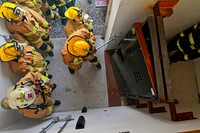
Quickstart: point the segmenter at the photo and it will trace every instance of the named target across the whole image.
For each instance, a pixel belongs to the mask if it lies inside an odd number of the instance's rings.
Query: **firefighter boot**
[[[92,0],[88,0],[88,3],[91,4],[92,4]]]
[[[54,105],[57,106],[61,104],[61,101],[59,100],[55,100],[55,101]]]
[[[47,64],[47,67],[50,63],[50,61],[49,60],[45,60]]]
[[[101,69],[101,64],[99,63],[95,66],[99,69]]]
[[[62,25],[66,26],[67,20],[67,18],[62,19],[61,17],[61,21]]]
[[[46,78],[52,79],[53,77],[53,75],[49,74],[46,72],[44,72],[44,76],[48,77]]]
[[[53,14],[53,20],[57,19],[59,16],[59,14],[57,12],[53,11],[54,16]]]
[[[73,74],[75,73],[75,71],[69,67],[68,68],[70,73]]]
[[[49,51],[51,52],[48,52],[48,55],[51,57],[55,56],[54,55],[53,51]]]
[[[48,44],[51,48],[52,50],[54,47],[53,43],[49,42],[51,43],[48,43]]]
[[[52,91],[54,91],[56,89],[57,85],[55,84],[56,83],[52,84]]]

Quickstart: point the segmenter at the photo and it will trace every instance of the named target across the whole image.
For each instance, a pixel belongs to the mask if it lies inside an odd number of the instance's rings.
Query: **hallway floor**
[[[53,42],[55,46],[54,50],[54,57],[50,57],[48,56],[44,58],[50,60],[50,64],[48,67],[48,73],[52,74],[53,76],[52,83],[56,83],[57,87],[55,91],[53,92],[52,97],[56,99],[58,99],[62,101],[61,106],[57,107],[56,110],[58,112],[62,112],[75,110],[80,109],[84,106],[85,106],[89,108],[94,108],[107,107],[108,105],[107,87],[106,80],[105,63],[104,59],[103,48],[97,51],[97,55],[102,65],[101,71],[89,62],[83,63],[83,65],[81,69],[73,75],[69,74],[68,67],[62,62],[62,58],[60,52],[66,39],[65,38],[63,39],[53,39]],[[97,36],[97,40],[95,43],[96,47],[97,46],[101,45],[104,41],[98,37]]]

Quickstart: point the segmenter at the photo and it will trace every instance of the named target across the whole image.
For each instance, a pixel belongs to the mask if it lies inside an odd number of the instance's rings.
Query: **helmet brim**
[[[9,61],[14,60],[16,58],[14,56],[10,56],[5,54],[4,49],[5,45],[4,45],[0,47],[0,56],[1,60],[6,62]]]

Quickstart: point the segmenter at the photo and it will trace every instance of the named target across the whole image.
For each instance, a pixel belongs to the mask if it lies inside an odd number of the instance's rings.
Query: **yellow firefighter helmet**
[[[91,47],[91,46],[88,42],[84,41],[86,40],[80,37],[76,36],[74,37],[72,37],[69,41],[68,46],[67,44],[67,48],[70,54],[71,54],[78,57],[82,56],[82,57],[87,55]]]
[[[11,109],[8,102],[8,98],[6,97],[2,99],[1,102],[1,107],[5,109]]]
[[[83,10],[76,6],[72,6],[66,10],[65,15],[67,18],[72,19],[78,21],[83,20],[84,14]]]
[[[9,107],[12,109],[17,109],[24,108],[34,103],[36,96],[35,92],[32,87],[28,86],[20,85],[18,86],[13,86],[8,89],[7,94]]]
[[[21,55],[22,54],[21,47],[17,42],[9,42],[5,44],[0,47],[0,57],[2,61],[10,61],[15,59]]]
[[[25,10],[22,8],[23,7],[19,5],[14,3],[9,2],[5,2],[1,5],[0,10],[0,17],[6,19],[8,21],[12,21],[12,20],[16,21],[20,21],[25,14]]]

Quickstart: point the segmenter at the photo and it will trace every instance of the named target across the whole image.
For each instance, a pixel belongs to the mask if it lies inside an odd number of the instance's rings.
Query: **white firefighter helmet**
[[[11,109],[15,109],[24,108],[32,104],[35,100],[36,96],[35,92],[32,87],[28,86],[21,85],[17,86],[13,86],[8,89],[7,94],[9,106]]]

